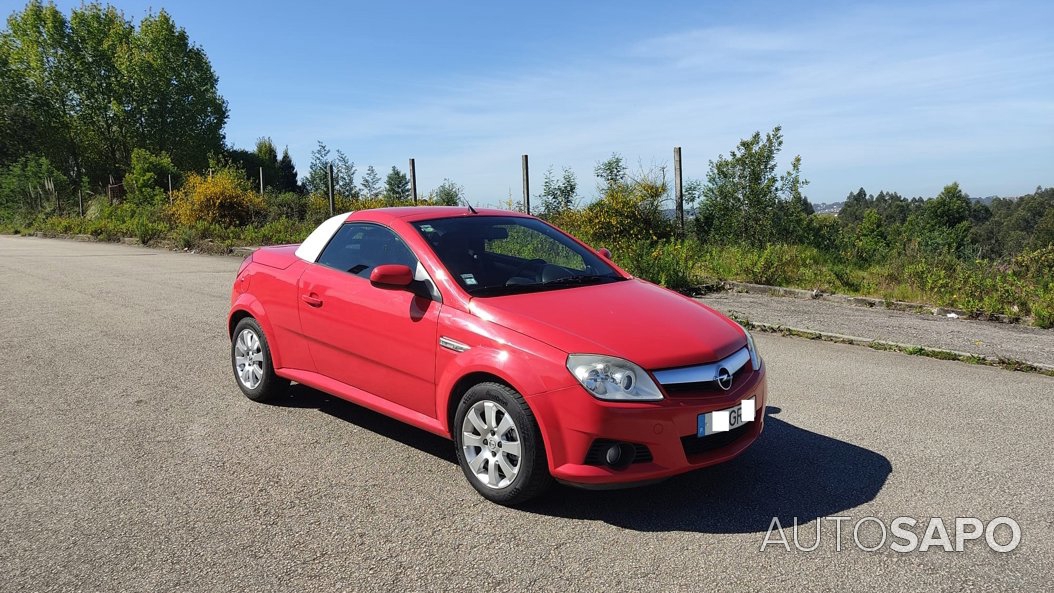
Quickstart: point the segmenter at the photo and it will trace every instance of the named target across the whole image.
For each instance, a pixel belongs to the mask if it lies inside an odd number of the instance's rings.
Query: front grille
[[[742,437],[746,436],[753,425],[751,421],[731,430],[702,437],[692,435],[681,437],[681,440],[686,456],[689,456],[716,450],[732,444]]]
[[[587,465],[605,465],[605,454],[608,447],[619,442],[607,439],[598,439],[594,440],[586,454],[584,463]],[[646,445],[634,443],[630,443],[635,449],[635,454],[632,463],[640,463],[651,462],[653,459],[651,452]]]
[[[689,366],[654,370],[653,376],[671,398],[703,398],[715,402],[727,399],[745,385],[751,382],[752,369],[749,349],[745,346],[720,360]],[[721,389],[715,378],[725,370],[732,373],[732,387],[728,391]]]
[[[702,397],[723,397],[733,391],[750,377],[752,370],[749,364],[743,366],[733,374],[732,388],[728,391],[722,390],[715,381],[708,381],[684,383],[665,384],[661,386],[671,398]]]

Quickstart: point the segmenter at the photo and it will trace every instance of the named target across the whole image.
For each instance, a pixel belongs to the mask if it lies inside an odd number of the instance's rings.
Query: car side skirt
[[[387,416],[448,439],[450,435],[442,424],[436,419],[399,405],[362,390],[334,380],[314,372],[295,369],[280,368],[275,371],[278,376],[285,378],[362,406]]]

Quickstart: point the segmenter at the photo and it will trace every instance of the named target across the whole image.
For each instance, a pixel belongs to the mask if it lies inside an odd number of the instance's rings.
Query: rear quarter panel
[[[247,289],[240,294],[233,295],[231,318],[237,315],[244,310],[257,319],[266,335],[275,368],[280,372],[284,368],[314,370],[309,351],[304,343],[299,319],[297,282],[304,269],[304,262],[297,260],[283,269],[253,261],[241,275],[247,277]]]

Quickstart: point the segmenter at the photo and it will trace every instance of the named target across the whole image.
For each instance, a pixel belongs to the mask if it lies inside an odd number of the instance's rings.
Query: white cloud
[[[519,155],[531,154],[533,189],[538,190],[546,165],[572,166],[586,194],[593,188],[592,165],[617,150],[633,162],[670,162],[673,145],[684,146],[687,177],[703,177],[707,160],[731,149],[740,138],[782,123],[786,140],[785,157],[802,154],[812,200],[835,200],[862,183],[912,194],[933,193],[934,173],[957,178],[974,194],[1026,192],[1039,183],[1051,184],[1037,160],[1054,158],[1054,48],[1048,38],[988,28],[979,18],[995,14],[986,5],[973,5],[948,18],[935,8],[861,9],[822,20],[767,27],[740,25],[693,29],[570,58],[541,70],[449,79],[379,109],[320,102],[311,113],[289,114],[285,130],[275,131],[275,137],[299,137],[291,147],[303,173],[315,137],[344,150],[364,166],[371,161],[384,171],[392,162],[404,169],[407,156],[417,158],[419,185],[427,190],[447,176],[464,185],[472,199],[491,204],[511,194],[519,196]]]

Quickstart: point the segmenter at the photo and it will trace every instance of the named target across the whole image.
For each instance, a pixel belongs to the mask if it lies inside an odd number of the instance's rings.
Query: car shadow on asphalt
[[[563,487],[523,509],[528,511],[551,516],[596,520],[638,531],[689,531],[709,533],[755,533],[768,531],[774,516],[778,517],[783,527],[790,527],[795,517],[800,525],[820,517],[833,516],[873,500],[881,490],[892,470],[890,461],[881,454],[853,444],[797,427],[776,417],[782,410],[770,405],[766,410],[765,428],[758,440],[740,456],[726,463],[685,474],[651,486],[625,490],[591,491]]]
[[[836,515],[875,499],[893,469],[888,459],[875,451],[804,429],[779,419],[780,408],[769,406],[766,410],[765,430],[755,443],[736,459],[640,488],[597,491],[560,486],[539,499],[521,507],[522,511],[550,516],[603,521],[623,528],[641,531],[691,531],[707,533],[766,533],[774,516],[787,528],[797,518],[799,525],[821,517]],[[451,441],[302,385],[292,385],[288,395],[272,404],[285,407],[315,409],[443,460],[457,464]]]
[[[397,441],[445,461],[456,464],[457,460],[450,440],[430,433],[342,399],[300,384],[292,384],[286,395],[279,399],[268,403],[275,406],[294,408],[314,409],[387,438]]]

